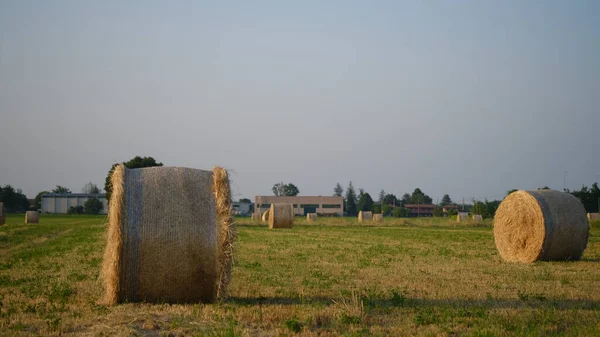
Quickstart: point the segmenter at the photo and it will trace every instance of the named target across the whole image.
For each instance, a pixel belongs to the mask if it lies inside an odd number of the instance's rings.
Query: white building
[[[100,200],[104,207],[100,214],[107,214],[108,210],[108,204],[105,194],[91,194],[69,193],[48,193],[41,196],[41,213],[57,213],[66,214],[70,207],[84,206],[85,202],[90,198],[94,197]]]

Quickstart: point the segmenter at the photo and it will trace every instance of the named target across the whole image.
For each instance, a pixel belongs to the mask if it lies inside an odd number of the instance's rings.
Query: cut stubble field
[[[269,230],[266,224],[254,224],[247,218],[236,218],[238,233],[229,299],[215,304],[157,304],[129,303],[108,307],[96,303],[103,293],[99,275],[105,241],[105,217],[41,215],[40,224],[24,225],[22,216],[10,216],[0,230],[0,336],[54,335],[125,336],[145,335],[156,336],[271,336],[275,335],[332,336],[344,335],[407,336],[589,336],[600,335],[600,239],[600,226],[592,226],[588,247],[580,262],[540,262],[528,265],[502,262],[496,250],[490,220],[481,225],[458,224],[447,219],[386,219],[381,223],[360,224],[353,218],[319,218],[312,224],[298,218],[293,229]]]

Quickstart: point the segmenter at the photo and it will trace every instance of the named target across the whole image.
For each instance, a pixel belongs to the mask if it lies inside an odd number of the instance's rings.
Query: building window
[[[341,205],[335,204],[323,204],[322,208],[341,208]]]
[[[319,204],[301,204],[300,207],[303,208],[319,208]]]

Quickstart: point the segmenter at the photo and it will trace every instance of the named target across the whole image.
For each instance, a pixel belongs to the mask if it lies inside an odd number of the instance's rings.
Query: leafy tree
[[[514,192],[518,191],[518,189],[510,189],[512,190],[507,191],[507,195],[509,195]]]
[[[57,185],[55,189],[52,190],[52,193],[56,193],[60,194],[71,193],[71,190],[65,187],[58,185]]]
[[[357,213],[356,198],[356,194],[353,186],[351,180],[346,190],[346,196],[345,200],[346,206],[345,208],[348,215],[351,216],[356,216],[358,212]]]
[[[85,210],[84,207],[79,205],[80,206],[72,206],[68,209],[67,214],[84,214]]]
[[[458,214],[458,210],[456,209],[449,209],[447,213],[447,214],[449,217],[454,216]]]
[[[358,202],[357,209],[361,211],[371,211],[373,207],[374,203],[374,202],[369,194],[370,193],[363,193],[361,197]]]
[[[163,163],[157,162],[154,158],[150,157],[144,157],[136,156],[127,162],[123,162],[124,166],[130,169],[150,167],[163,166]],[[106,193],[106,198],[109,202],[112,192],[112,188],[111,184],[110,179],[114,170],[118,164],[117,163],[112,165],[105,180],[105,187],[104,189]]]
[[[409,200],[411,204],[432,204],[432,198],[425,194],[418,188],[416,188],[413,192],[413,194],[411,195]]]
[[[341,197],[343,196],[344,189],[343,188],[338,182],[335,187],[334,190],[334,196]]]
[[[280,182],[281,183],[276,183],[272,188],[274,195],[279,196],[295,196],[299,194],[299,190],[295,185],[291,183],[287,184]]]
[[[453,203],[449,195],[445,193],[440,203],[440,206],[444,206],[446,205],[453,204]]]
[[[365,192],[363,188],[359,188],[359,192],[357,198],[358,201],[360,201],[360,200],[364,194]]]
[[[384,196],[383,203],[383,204],[390,205],[396,205],[400,204],[400,203],[394,194],[387,194]]]
[[[401,206],[399,207],[394,208],[393,213],[392,211],[393,216],[398,218],[401,217],[408,217],[409,213],[407,209]]]
[[[387,204],[385,204],[381,207],[381,211],[384,216],[387,216],[391,214],[393,210],[393,207]]]
[[[374,204],[372,207],[371,211],[375,214],[380,213],[381,213],[381,206],[378,204]]]
[[[538,188],[538,190],[549,190],[551,189],[547,186],[545,186],[541,188]]]
[[[84,204],[84,209],[86,214],[96,215],[100,213],[103,209],[103,204],[98,198],[92,197],[87,200]]]
[[[404,206],[406,204],[410,204],[411,202],[411,198],[410,194],[406,193],[402,196],[401,203],[401,205]]]
[[[26,212],[29,208],[29,202],[27,198],[23,193],[21,189],[15,189],[10,185],[6,185],[3,187],[0,186],[0,202],[4,203],[5,210],[7,213],[18,212]]]
[[[238,202],[243,203],[252,203],[250,199],[246,198],[242,198],[238,200],[240,201]]]
[[[43,194],[46,194],[51,192],[45,191],[41,191],[43,192],[39,192],[34,199],[34,207],[37,209],[41,209],[41,199]]]
[[[484,217],[489,217],[489,215],[487,213],[487,209],[486,204],[480,201],[476,201],[473,206],[471,210],[472,213],[474,214],[481,215]]]
[[[497,209],[501,201],[495,200],[491,201],[485,200],[486,210],[486,212],[487,216],[493,218],[495,215]]]
[[[598,183],[593,183],[591,189],[584,185],[580,190],[576,190],[568,193],[570,193],[576,197],[579,198],[587,212],[593,213],[598,212],[600,201],[600,188],[598,187]]]
[[[443,215],[443,208],[440,206],[436,205],[433,209],[433,216],[438,217],[442,217]]]
[[[100,189],[94,184],[90,182],[86,184],[82,190],[83,193],[90,194],[98,194],[100,193]]]

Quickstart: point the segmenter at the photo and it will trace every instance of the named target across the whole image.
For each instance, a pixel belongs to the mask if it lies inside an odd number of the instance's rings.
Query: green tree
[[[382,213],[384,216],[388,216],[392,214],[393,208],[393,207],[387,204],[384,204],[381,208]]]
[[[41,191],[43,192],[39,192],[34,199],[34,207],[35,207],[37,211],[37,209],[41,209],[41,203],[42,195],[44,194],[51,193],[47,191]]]
[[[435,205],[433,209],[433,216],[438,217],[442,217],[443,215],[443,208],[441,206]]]
[[[100,213],[103,209],[103,207],[104,207],[102,203],[98,198],[93,197],[88,199],[87,200],[84,204],[84,210],[86,214],[96,215]]]
[[[476,201],[473,206],[471,210],[471,213],[479,215],[481,215],[484,217],[488,217],[486,204],[480,201]]]
[[[279,196],[295,196],[299,194],[299,190],[295,185],[291,183],[287,184],[280,182],[281,183],[276,183],[272,188],[274,195]]]
[[[386,194],[383,200],[383,204],[390,205],[399,205],[400,203],[394,194]]]
[[[343,196],[344,189],[343,188],[340,184],[339,181],[334,188],[334,196],[341,197]]]
[[[0,202],[4,203],[5,210],[7,213],[20,212],[26,212],[29,208],[29,202],[27,198],[23,193],[21,189],[15,189],[10,185],[6,185],[3,187],[0,186]]]
[[[412,204],[432,204],[432,198],[425,194],[418,188],[416,188],[413,192],[413,193],[410,197],[409,202]]]
[[[252,203],[250,199],[246,198],[242,198],[238,200],[240,201],[238,202],[243,203]]]
[[[348,216],[356,216],[358,212],[357,213],[356,198],[356,193],[351,181],[350,181],[349,185],[346,190],[346,196],[345,200],[346,206],[345,208]]]
[[[408,210],[405,208],[401,206],[394,208],[394,209],[392,213],[393,216],[398,218],[401,217],[408,217]]]
[[[381,206],[378,204],[374,204],[372,207],[371,211],[375,214],[382,213],[381,210]]]
[[[127,168],[131,169],[160,166],[163,166],[163,163],[157,162],[154,158],[150,157],[143,157],[137,156],[126,162],[121,163]],[[110,201],[112,191],[112,187],[110,179],[115,168],[120,164],[115,163],[111,167],[105,180],[105,187],[104,189],[106,193],[106,197],[107,201]]]
[[[507,195],[509,195],[514,192],[518,191],[518,189],[510,189],[512,190],[507,191]]]
[[[71,193],[71,190],[65,187],[58,185],[57,185],[55,189],[52,190],[52,193],[62,194]]]
[[[407,193],[406,193],[402,196],[401,203],[400,203],[403,207],[406,204],[410,204],[411,202],[411,195]]]
[[[373,207],[374,203],[374,202],[369,194],[369,193],[364,192],[358,202],[357,207],[358,211],[371,211]]]
[[[444,206],[446,205],[453,204],[453,203],[449,195],[445,193],[440,203],[440,206]]]
[[[383,204],[385,197],[386,194],[384,190],[382,188],[379,194],[378,199],[379,204]]]

